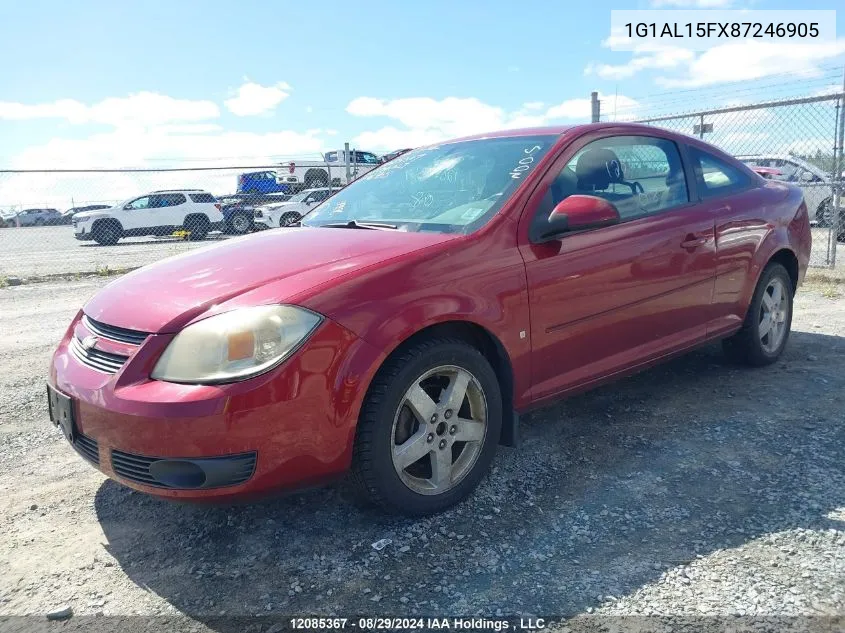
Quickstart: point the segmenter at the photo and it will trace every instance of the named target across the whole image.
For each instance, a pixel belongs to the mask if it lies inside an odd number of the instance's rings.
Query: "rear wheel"
[[[239,212],[232,215],[229,222],[231,232],[235,234],[244,234],[250,231],[252,224],[251,218],[247,213]]]
[[[442,338],[419,342],[388,360],[378,373],[371,386],[362,409],[353,455],[353,471],[359,484],[371,500],[392,512],[418,516],[440,511],[459,502],[470,494],[484,476],[494,457],[502,422],[502,400],[496,376],[488,361],[477,349],[458,339]]]
[[[209,232],[210,228],[210,224],[208,218],[203,215],[194,215],[186,217],[184,227],[190,234],[189,239],[192,241],[200,241],[205,239]]]
[[[122,227],[115,221],[101,222],[94,223],[92,230],[93,237],[96,242],[101,245],[115,245],[122,236]]]
[[[770,263],[764,270],[754,294],[741,330],[736,334],[723,341],[723,348],[729,358],[733,361],[753,366],[763,366],[774,362],[778,359],[786,345],[791,327],[793,300],[793,291],[792,280],[784,267],[777,263]]]

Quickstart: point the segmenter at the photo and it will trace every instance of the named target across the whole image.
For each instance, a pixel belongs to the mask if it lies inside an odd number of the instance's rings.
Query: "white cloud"
[[[628,78],[646,69],[668,69],[675,68],[685,63],[690,63],[695,57],[695,53],[691,50],[675,47],[652,47],[641,47],[627,63],[618,65],[591,63],[585,69],[585,74],[594,74],[603,79],[619,80]]]
[[[358,97],[348,104],[347,111],[354,116],[367,117],[384,117],[402,124],[404,128],[392,125],[362,133],[353,139],[357,147],[373,150],[382,150],[425,145],[451,138],[503,129],[541,126],[562,122],[583,122],[589,120],[591,108],[589,99],[584,98],[572,99],[547,107],[541,102],[527,102],[517,111],[509,112],[500,107],[485,103],[475,98],[448,97],[438,100],[427,97],[421,97],[386,100],[369,97]],[[633,112],[639,103],[624,95],[613,96],[599,95],[603,99],[616,99],[618,107]]]
[[[124,97],[111,97],[88,106],[74,99],[60,99],[50,103],[34,104],[26,104],[14,102],[0,102],[0,119],[14,120],[63,119],[73,124],[86,124],[95,123],[115,126],[130,125],[156,125],[178,121],[199,121],[217,118],[221,112],[216,104],[207,100],[192,100],[178,99],[156,93],[143,91]]]
[[[766,42],[746,40],[714,46],[703,52],[651,42],[640,43],[635,46],[631,57],[624,64],[610,64],[591,62],[585,68],[585,75],[594,74],[604,79],[615,80],[627,79],[645,70],[664,71],[655,81],[663,87],[699,87],[723,83],[758,80],[769,76],[788,73],[801,77],[812,77],[821,75],[820,63],[833,59],[845,53],[845,38],[834,41],[802,42]],[[613,48],[621,39],[613,34],[602,42],[602,47]]]
[[[268,86],[263,86],[254,82],[248,81],[238,88],[236,96],[224,101],[224,105],[229,111],[238,116],[252,116],[267,113],[271,111],[289,96],[290,87],[287,83],[283,82]]]
[[[822,70],[817,66],[820,62],[834,58],[845,53],[845,39],[830,42],[764,42],[746,41],[716,46],[698,55],[688,66],[684,77],[658,77],[658,83],[667,87],[698,87],[726,82],[749,81],[773,75],[786,74],[802,77],[820,76]]]
[[[290,158],[319,159],[319,153],[325,149],[320,130],[309,130],[304,133],[285,130],[260,134],[254,133],[193,129],[189,128],[178,134],[171,125],[158,128],[125,127],[79,139],[55,138],[46,143],[28,148],[13,158],[10,169],[41,169],[74,167],[113,168],[154,168],[178,166],[267,166],[287,162]],[[141,172],[70,174],[14,174],[0,180],[0,206],[44,204],[65,207],[86,202],[115,201],[156,189],[172,187],[193,187],[205,189],[219,195],[235,191],[237,174],[244,169],[229,170],[189,171],[150,173]]]

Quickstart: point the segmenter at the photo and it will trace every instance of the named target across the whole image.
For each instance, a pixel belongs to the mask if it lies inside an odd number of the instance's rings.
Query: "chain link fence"
[[[379,164],[380,156],[347,148],[319,154],[275,158],[273,164],[168,169],[48,170],[0,170],[0,278],[75,274],[134,268],[198,246],[293,221],[326,194],[312,191],[333,192]],[[802,187],[813,224],[812,266],[845,268],[845,162],[842,155],[844,93],[743,105],[648,118],[636,115],[643,110],[614,112],[610,118],[645,123],[700,137],[747,162],[765,177],[788,181]],[[285,201],[291,203],[291,213],[279,217],[256,214],[256,210]],[[121,222],[119,234],[106,232],[109,224],[90,219],[106,215]],[[603,115],[594,101],[593,120]]]
[[[739,158],[766,178],[786,181],[798,186],[803,190],[813,228],[813,246],[810,265],[820,267],[845,267],[845,162],[843,158],[843,111],[845,92],[797,99],[738,105],[716,109],[638,119],[630,112],[617,112],[613,118],[650,124],[700,138]]]
[[[286,157],[281,164],[169,169],[53,170],[0,170],[0,278],[25,278],[110,271],[135,268],[201,245],[292,222],[325,197],[378,165],[380,157],[369,152],[340,150],[308,156]],[[258,218],[256,211],[284,202],[289,203],[290,211],[269,225],[266,216]]]

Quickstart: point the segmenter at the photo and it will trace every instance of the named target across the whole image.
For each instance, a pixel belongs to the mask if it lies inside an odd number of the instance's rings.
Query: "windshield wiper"
[[[321,227],[336,228],[370,229],[373,230],[395,230],[399,227],[393,224],[374,222],[358,221],[353,219],[346,222],[326,223],[327,224],[316,225]]]

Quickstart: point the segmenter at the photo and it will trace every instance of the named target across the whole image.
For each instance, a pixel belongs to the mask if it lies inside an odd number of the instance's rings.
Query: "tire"
[[[252,222],[251,218],[247,213],[241,212],[237,212],[230,217],[228,225],[231,233],[234,234],[240,235],[248,233],[252,228]]]
[[[496,375],[486,358],[475,348],[460,339],[450,338],[433,338],[416,343],[387,360],[375,377],[362,406],[353,450],[352,469],[355,481],[369,499],[389,512],[414,516],[423,516],[441,511],[463,500],[474,490],[487,471],[494,457],[502,426],[502,398]],[[458,406],[449,407],[444,395],[460,378],[467,383]],[[406,445],[418,451],[404,459],[400,447]],[[413,393],[418,413],[413,413],[408,395]],[[461,441],[461,436],[476,439]]]
[[[821,228],[826,228],[831,226],[833,219],[832,198],[826,198],[817,208],[815,217],[817,226]]]
[[[184,229],[190,232],[189,241],[203,241],[207,236],[210,229],[210,224],[208,218],[204,215],[191,215],[186,218],[184,224]]]
[[[739,332],[723,341],[723,348],[730,361],[752,366],[764,366],[775,362],[781,355],[789,337],[793,308],[793,295],[794,291],[792,281],[786,269],[780,264],[771,262],[764,270],[757,285],[743,325]],[[782,300],[777,303],[778,292]],[[768,332],[762,331],[764,327]]]
[[[296,212],[288,212],[283,214],[280,218],[279,223],[280,228],[291,226],[299,222],[301,218],[300,214]]]
[[[324,187],[329,187],[329,179],[328,174],[325,170],[317,169],[311,169],[305,172],[303,180],[306,189]]]
[[[122,227],[115,221],[98,222],[93,226],[92,231],[94,240],[99,244],[103,246],[115,245],[122,236]]]

